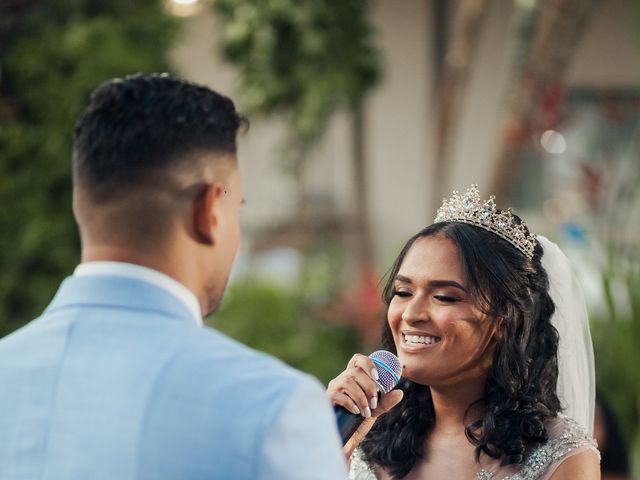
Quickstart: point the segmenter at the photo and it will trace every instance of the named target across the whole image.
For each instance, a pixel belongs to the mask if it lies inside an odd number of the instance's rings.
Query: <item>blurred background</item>
[[[243,213],[244,240],[221,311],[206,321],[247,344],[273,354],[326,382],[341,370],[354,352],[375,350],[382,323],[380,283],[406,238],[430,223],[443,196],[474,183],[526,218],[531,229],[558,242],[568,253],[588,295],[602,403],[618,422],[607,430],[617,438],[600,442],[616,454],[617,473],[623,474],[627,450],[633,474],[609,478],[640,478],[640,221],[640,2],[620,0],[114,0],[0,0],[0,336],[6,335],[38,315],[79,260],[79,241],[71,213],[70,148],[73,123],[93,88],[103,80],[136,72],[168,71],[231,96],[251,120],[251,128],[239,141],[246,203]]]

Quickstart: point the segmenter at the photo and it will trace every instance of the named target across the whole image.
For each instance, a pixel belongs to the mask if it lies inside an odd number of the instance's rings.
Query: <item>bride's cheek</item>
[[[387,321],[391,329],[395,333],[394,329],[396,328],[401,320],[402,310],[392,304],[389,307],[387,315]]]

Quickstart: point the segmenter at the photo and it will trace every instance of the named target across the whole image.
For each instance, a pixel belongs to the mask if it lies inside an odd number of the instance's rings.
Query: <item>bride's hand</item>
[[[392,391],[382,396],[378,405],[377,370],[373,361],[368,357],[361,354],[356,354],[350,360],[345,371],[329,383],[327,392],[333,405],[339,405],[353,413],[362,415],[365,419],[344,447],[345,454],[348,458],[357,446],[362,441],[374,424],[375,419],[392,408],[400,402],[403,396],[403,392],[399,390]]]

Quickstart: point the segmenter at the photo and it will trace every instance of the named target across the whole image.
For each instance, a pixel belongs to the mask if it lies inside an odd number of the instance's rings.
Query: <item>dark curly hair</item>
[[[233,101],[206,87],[174,78],[164,74],[136,74],[124,78],[107,81],[94,90],[89,104],[75,125],[73,170],[75,183],[81,185],[97,200],[118,194],[122,187],[135,187],[143,182],[160,182],[167,171],[201,151],[235,155],[237,131],[248,122],[236,111]]]
[[[393,265],[383,293],[384,301],[388,308],[394,293],[394,280],[408,251],[418,238],[440,236],[451,240],[458,248],[471,294],[482,311],[494,318],[501,318],[500,335],[486,381],[483,397],[475,403],[483,406],[483,418],[465,425],[466,436],[476,448],[476,461],[483,453],[500,460],[503,465],[523,463],[527,447],[536,442],[545,442],[548,438],[544,423],[545,419],[556,415],[560,410],[560,403],[556,394],[558,333],[550,322],[555,306],[548,292],[548,276],[541,264],[542,248],[537,242],[531,261],[510,243],[477,226],[456,222],[433,224],[409,239]],[[379,418],[361,445],[366,460],[385,468],[396,480],[405,477],[422,455],[424,441],[435,421],[435,414],[429,387],[402,378],[398,388],[404,389],[404,399],[398,406]],[[396,352],[390,326],[385,322],[383,333],[383,347]]]

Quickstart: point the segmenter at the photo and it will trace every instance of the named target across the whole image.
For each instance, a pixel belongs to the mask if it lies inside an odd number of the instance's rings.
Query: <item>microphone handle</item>
[[[341,406],[335,404],[334,409],[337,421],[339,431],[342,441],[343,446],[345,445],[364,420],[365,419],[361,415],[350,412]]]

